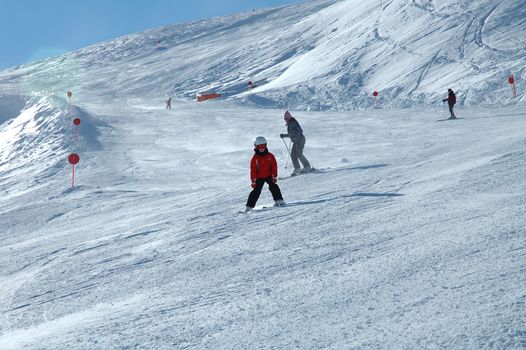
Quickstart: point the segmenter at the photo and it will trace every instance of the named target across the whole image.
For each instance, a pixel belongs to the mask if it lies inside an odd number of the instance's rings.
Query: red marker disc
[[[77,164],[80,160],[79,154],[73,153],[69,155],[68,159],[69,163],[73,165]]]

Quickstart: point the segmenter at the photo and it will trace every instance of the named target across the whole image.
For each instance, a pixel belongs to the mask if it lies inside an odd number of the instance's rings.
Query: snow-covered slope
[[[507,78],[510,74],[515,74],[519,90],[523,89],[522,81],[526,78],[524,59],[526,52],[526,7],[517,0],[443,1],[421,0],[377,0],[369,1],[347,0],[322,0],[303,3],[275,9],[257,11],[226,17],[157,29],[120,38],[32,65],[18,67],[0,75],[0,81],[22,91],[62,91],[73,88],[76,92],[93,91],[119,98],[131,95],[139,97],[147,93],[153,96],[174,95],[181,98],[194,98],[196,92],[212,90],[231,97],[246,98],[259,105],[316,110],[327,110],[369,107],[439,105],[447,87],[459,92],[459,104],[473,105],[513,103]],[[247,93],[247,81],[253,81],[257,88]],[[373,90],[379,91],[379,102],[371,96]],[[524,101],[522,94],[517,100]]]
[[[113,126],[101,129],[102,150],[84,150],[77,172],[77,189],[69,190],[70,169],[65,160],[53,177],[29,176],[28,192],[2,185],[11,195],[0,199],[0,279],[0,299],[2,307],[0,343],[4,349],[77,348],[296,348],[520,348],[525,346],[525,206],[526,114],[516,109],[462,110],[460,121],[438,121],[446,110],[334,113],[295,113],[308,135],[306,155],[322,171],[278,182],[290,207],[257,212],[247,216],[240,213],[249,192],[248,164],[253,136],[265,134],[284,174],[285,152],[277,133],[283,130],[280,111],[243,109],[229,105],[176,103],[172,112],[156,108],[153,101],[135,101],[124,106],[92,105],[92,110]],[[259,205],[272,203],[269,193],[264,190]],[[34,188],[38,182],[46,185],[43,189]]]
[[[510,40],[524,38],[524,9],[511,1],[395,1],[312,1],[312,2],[154,30],[103,43],[56,58],[0,72],[0,349],[436,349],[520,349],[526,347],[526,219],[526,144],[520,49],[512,48]],[[288,206],[241,214],[250,189],[248,169],[254,137],[264,135],[277,158],[281,177],[292,171],[280,134],[285,131],[281,110],[268,107],[287,105],[298,107],[291,112],[300,121],[307,138],[305,154],[320,171],[278,181]],[[432,106],[449,86],[459,87],[459,120],[446,121],[447,107]],[[192,102],[197,91],[227,92],[229,98],[202,103]],[[519,95],[511,102],[504,66],[517,76]],[[76,189],[71,189],[71,168],[66,159],[74,151],[82,158],[76,168]],[[375,109],[315,112],[306,109],[346,109],[357,106]],[[273,203],[265,188],[257,207]],[[81,117],[77,143],[72,118]],[[163,107],[167,95],[175,97],[170,111]],[[246,80],[250,79],[259,86],[247,94]],[[73,91],[72,108],[64,98],[67,90]],[[376,102],[369,95],[374,88],[382,93]],[[496,106],[466,106],[494,102]],[[396,106],[413,108],[380,110]]]

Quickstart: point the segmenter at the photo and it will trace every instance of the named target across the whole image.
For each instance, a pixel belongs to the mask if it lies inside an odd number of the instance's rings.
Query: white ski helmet
[[[257,136],[254,142],[254,146],[262,145],[266,145],[267,143],[266,139],[262,136],[258,136],[258,138]]]

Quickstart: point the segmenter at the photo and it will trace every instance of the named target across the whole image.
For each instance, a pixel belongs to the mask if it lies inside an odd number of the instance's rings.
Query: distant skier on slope
[[[303,150],[305,145],[306,140],[301,127],[297,120],[293,118],[290,112],[286,110],[284,117],[287,127],[287,134],[280,134],[280,138],[290,137],[293,144],[292,148],[290,152],[290,156],[294,167],[294,172],[290,175],[294,176],[302,173],[299,160],[304,166],[303,172],[308,172],[312,170],[312,168],[308,160],[303,154]]]
[[[448,119],[456,119],[455,112],[454,114],[453,108],[456,102],[456,96],[452,89],[448,89],[448,97],[445,99],[443,99],[443,102],[448,102],[449,109],[450,113],[450,118]]]
[[[171,109],[171,96],[169,99],[165,101],[166,103],[166,109]]]
[[[285,205],[279,186],[276,183],[278,179],[278,171],[277,162],[273,154],[268,151],[267,146],[267,142],[265,138],[259,135],[254,142],[254,151],[255,153],[250,162],[250,174],[252,191],[250,193],[246,205],[245,212],[249,212],[253,210],[260,195],[263,187],[266,182],[269,185],[269,189],[275,202],[275,206],[281,206]]]

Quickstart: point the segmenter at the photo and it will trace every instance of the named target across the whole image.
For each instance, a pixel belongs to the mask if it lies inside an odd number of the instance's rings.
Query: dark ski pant
[[[290,153],[291,159],[292,162],[295,170],[299,170],[301,169],[299,161],[303,164],[304,168],[310,168],[310,164],[306,157],[303,155],[303,151],[305,144],[306,140],[304,136],[297,141],[299,142],[294,142]]]
[[[450,118],[456,118],[456,117],[453,110],[454,104],[448,104],[450,113]]]
[[[282,195],[279,186],[273,182],[272,177],[268,177],[266,178],[262,178],[256,179],[256,184],[254,188],[249,195],[246,206],[253,208],[255,207],[257,200],[258,200],[265,182],[269,185],[269,189],[272,194],[274,200],[283,200]]]

